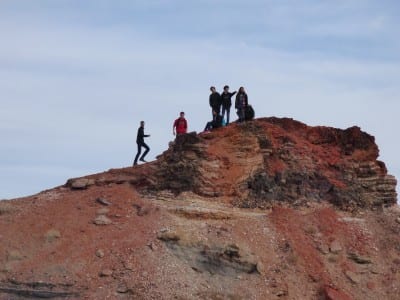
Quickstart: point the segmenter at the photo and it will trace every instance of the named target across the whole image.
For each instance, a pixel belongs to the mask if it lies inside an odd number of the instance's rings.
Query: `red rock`
[[[116,169],[68,181],[67,185],[43,192],[34,196],[8,201],[6,206],[0,202],[0,298],[9,299],[15,295],[4,291],[32,292],[32,287],[46,288],[70,295],[75,299],[114,299],[117,292],[130,294],[124,296],[139,299],[269,299],[278,296],[294,299],[314,299],[323,286],[321,297],[338,300],[361,299],[365,296],[364,281],[372,280],[373,275],[356,271],[365,267],[355,263],[373,262],[369,270],[384,279],[367,284],[369,298],[378,299],[383,294],[392,299],[396,299],[400,284],[390,272],[396,270],[400,237],[395,230],[398,226],[390,209],[372,211],[371,208],[394,205],[396,180],[388,174],[384,164],[376,160],[379,152],[373,138],[356,127],[344,130],[325,127],[311,127],[291,119],[265,118],[242,124],[232,124],[204,135],[190,134],[178,137],[156,161],[135,167]],[[51,228],[62,229],[62,237],[54,236],[54,242],[44,242],[43,235]],[[112,200],[111,210],[97,211],[103,203],[94,200],[102,197]],[[97,224],[109,224],[112,220],[104,216],[107,212],[115,221],[112,226],[93,226],[93,220],[98,217]],[[359,285],[350,282],[342,270],[351,270],[356,274],[346,273]],[[363,222],[349,222],[344,219],[355,216]],[[329,254],[329,245],[335,251],[338,255]],[[354,257],[345,257],[350,253],[357,253]],[[339,247],[330,242],[340,241]],[[12,254],[13,249],[22,252]]]
[[[349,296],[345,293],[339,290],[335,289],[331,287],[325,287],[324,290],[324,295],[326,300],[353,300],[353,298]]]

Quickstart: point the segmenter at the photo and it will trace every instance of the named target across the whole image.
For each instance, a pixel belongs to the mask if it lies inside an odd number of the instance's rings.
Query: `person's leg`
[[[134,164],[132,165],[137,165],[137,162],[139,157],[141,153],[141,145],[139,142],[137,145],[138,148],[137,153],[134,160]]]
[[[211,122],[207,122],[206,127],[205,125],[204,131],[209,131],[210,130]]]
[[[225,114],[226,109],[223,105],[222,107],[222,114],[221,115],[223,119]]]
[[[145,156],[147,155],[150,150],[149,146],[145,143],[142,143],[142,146],[146,149],[142,156],[141,155],[140,161],[144,161]]]
[[[226,110],[227,117],[226,120],[226,125],[228,125],[230,120],[230,107],[227,107]]]
[[[241,111],[241,119],[243,123],[245,120],[245,108],[242,108]]]

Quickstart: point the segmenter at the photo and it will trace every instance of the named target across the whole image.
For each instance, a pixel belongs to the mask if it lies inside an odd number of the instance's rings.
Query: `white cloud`
[[[377,136],[383,157],[391,171],[400,178],[400,162],[397,155],[400,146],[390,133],[399,126],[396,114],[400,109],[397,99],[400,91],[399,56],[387,58],[386,50],[372,60],[368,56],[368,49],[362,45],[352,44],[362,55],[338,53],[313,39],[313,34],[334,34],[346,40],[348,34],[354,35],[361,34],[367,39],[373,39],[364,25],[376,31],[386,31],[388,36],[397,30],[387,26],[394,21],[385,15],[371,13],[357,17],[357,25],[344,11],[349,8],[346,0],[332,13],[327,5],[308,6],[288,1],[276,8],[276,3],[259,1],[245,7],[246,19],[237,25],[235,19],[243,13],[239,8],[240,0],[231,5],[219,3],[230,13],[223,26],[216,25],[218,11],[208,20],[209,11],[203,6],[199,7],[200,15],[186,3],[183,9],[186,23],[162,24],[149,24],[149,16],[143,15],[141,20],[125,18],[123,22],[118,21],[118,15],[105,17],[106,9],[101,10],[84,3],[93,11],[66,9],[65,15],[55,6],[49,11],[57,16],[50,17],[48,12],[36,9],[0,13],[0,34],[5,42],[0,49],[0,132],[4,146],[0,150],[0,165],[11,175],[1,181],[0,197],[10,197],[14,190],[17,196],[22,192],[13,183],[28,179],[43,168],[42,176],[34,180],[37,192],[53,183],[53,178],[78,176],[114,167],[131,165],[134,154],[136,129],[140,120],[146,120],[146,130],[153,135],[149,140],[151,159],[161,153],[172,138],[172,122],[179,111],[186,110],[191,130],[201,131],[209,118],[208,87],[213,84],[219,88],[228,83],[233,90],[244,84],[258,116],[289,116],[313,125],[328,125],[339,127],[358,125]],[[308,19],[317,13],[321,15],[311,21],[319,23],[314,32],[303,43],[310,43],[304,51],[298,51],[290,44],[297,38],[290,30],[296,27],[301,38],[311,32]],[[110,13],[125,13],[120,8],[129,2],[118,2],[118,6],[110,6]],[[149,2],[136,2],[139,7],[129,4],[129,10],[141,9],[145,11]],[[273,41],[288,40],[288,44],[257,43],[265,39]],[[175,31],[180,26],[196,33],[192,35]],[[199,24],[190,23],[191,18],[196,21],[204,20],[204,28],[198,31]],[[161,2],[152,1],[150,5],[159,13]],[[36,166],[31,169],[21,170],[21,163]],[[244,30],[236,33],[229,26],[236,29],[246,23]],[[177,14],[167,18],[182,21],[181,16]],[[75,13],[79,15],[74,23],[68,23]],[[271,18],[265,21],[261,18],[266,11]],[[336,23],[334,14],[344,15]],[[320,22],[326,13],[328,22]],[[252,12],[256,18],[248,19]],[[110,2],[104,1],[106,7]]]

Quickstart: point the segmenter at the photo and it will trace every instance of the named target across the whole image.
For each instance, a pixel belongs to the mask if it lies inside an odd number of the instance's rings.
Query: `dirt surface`
[[[400,299],[400,210],[398,206],[381,198],[379,205],[368,202],[382,188],[381,178],[387,178],[386,169],[376,162],[378,147],[357,131],[352,139],[340,131],[308,127],[301,123],[270,119],[255,121],[245,127],[234,124],[212,133],[196,135],[177,142],[154,162],[131,168],[119,169],[71,180],[65,185],[30,197],[0,202],[0,299],[311,299]],[[308,177],[320,165],[320,171],[335,190],[342,189],[340,193],[332,194],[325,188],[326,181],[317,185],[297,181],[299,188],[293,193],[289,174],[282,183],[278,179],[274,185],[265,185],[271,176],[284,171],[298,174],[298,168],[303,167]],[[369,176],[379,183],[374,192],[350,188],[351,181],[359,185],[358,171],[351,170],[352,178],[344,176],[343,170],[367,161]],[[334,201],[332,195],[349,199],[357,195],[366,201],[364,205]],[[329,136],[330,146],[311,143]],[[353,141],[362,141],[361,146],[348,146]],[[280,151],[288,146],[288,137],[292,151]],[[180,164],[178,169],[168,168],[174,163]],[[178,177],[174,180],[165,175],[169,173]],[[340,142],[345,144],[346,151],[341,151]],[[336,132],[337,138],[332,140],[331,132]],[[259,176],[261,167],[267,175]],[[382,194],[393,189],[390,184]],[[274,200],[271,195],[284,198]]]

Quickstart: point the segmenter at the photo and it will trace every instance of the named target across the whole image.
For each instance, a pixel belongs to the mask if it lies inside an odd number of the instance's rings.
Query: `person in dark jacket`
[[[210,89],[211,93],[209,97],[209,103],[212,110],[212,114],[213,116],[213,112],[216,111],[218,115],[219,113],[220,115],[221,103],[221,97],[219,93],[217,92],[215,87],[211,85]]]
[[[227,85],[225,85],[223,89],[223,93],[221,94],[222,112],[222,117],[223,119],[226,111],[226,123],[228,126],[230,119],[230,110],[232,103],[231,99],[237,92],[235,91],[232,93],[229,92],[229,86]]]
[[[239,122],[241,122],[245,121],[245,112],[248,105],[248,96],[244,89],[244,87],[240,87],[240,88],[236,96],[235,107],[237,110],[237,114],[239,118]]]
[[[204,131],[209,131],[216,128],[222,127],[222,116],[220,115],[215,111],[213,111],[213,120],[207,123],[205,128]]]
[[[140,161],[145,162],[147,161],[143,160],[150,150],[149,146],[144,142],[144,137],[150,137],[150,135],[145,135],[144,132],[144,128],[145,122],[143,121],[140,122],[140,127],[138,128],[137,137],[136,144],[137,142],[138,151],[135,158],[133,165],[137,165],[137,162],[141,153],[141,148],[143,147],[146,149],[142,156],[140,157]]]

